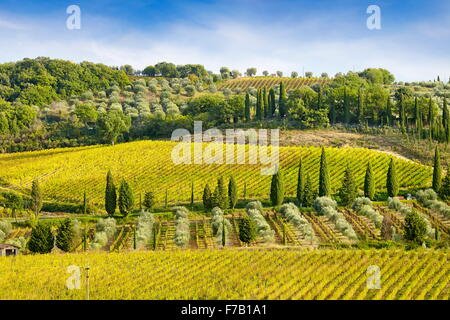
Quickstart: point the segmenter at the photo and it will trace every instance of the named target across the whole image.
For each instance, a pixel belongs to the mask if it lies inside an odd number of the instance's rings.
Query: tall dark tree
[[[229,181],[228,190],[228,195],[230,203],[230,208],[234,209],[236,204],[238,200],[238,190],[236,182],[234,178],[234,176],[231,176]]]
[[[85,216],[88,212],[89,210],[88,206],[89,208],[88,201],[86,191],[84,191],[83,196],[82,211]]]
[[[349,124],[350,122],[350,108],[347,93],[347,88],[344,88],[343,108],[344,112],[344,122],[345,124]]]
[[[273,88],[272,87],[269,91],[270,103],[270,115],[272,118],[275,114],[276,112],[276,103],[275,92]]]
[[[302,205],[306,207],[311,207],[315,198],[315,193],[313,189],[312,182],[312,181],[309,174],[307,174],[306,177],[304,190],[303,194]]]
[[[388,240],[386,241],[392,240],[393,234],[393,226],[392,219],[389,213],[387,213],[384,217],[382,222],[381,231],[381,236],[383,240]]]
[[[387,190],[389,197],[396,197],[398,193],[399,189],[398,181],[397,179],[396,166],[394,161],[395,160],[391,158],[387,174],[387,180],[386,184]]]
[[[212,209],[212,194],[210,189],[209,184],[206,184],[203,193],[203,203],[205,210],[209,210],[208,211]]]
[[[364,182],[364,193],[365,197],[370,198],[368,199],[374,200],[375,192],[375,180],[372,168],[372,166],[370,160],[367,165]]]
[[[416,210],[412,210],[405,216],[404,235],[406,240],[412,241],[420,245],[424,242],[426,234],[426,223],[424,219],[418,214]]]
[[[256,119],[260,121],[263,119],[262,101],[262,97],[261,90],[258,90],[257,93],[256,111]]]
[[[247,215],[245,215],[239,222],[239,240],[247,244],[248,244],[253,241],[256,237],[256,227],[254,221]]]
[[[392,111],[391,100],[390,96],[387,97],[386,110],[386,122],[388,126],[392,125]]]
[[[116,189],[111,171],[109,170],[107,174],[106,182],[105,197],[105,209],[107,212],[109,216],[113,216],[115,214],[117,203],[117,198]]]
[[[273,206],[278,206],[282,204],[284,200],[284,183],[282,174],[280,168],[272,177],[270,195],[271,202]]]
[[[250,109],[251,107],[250,96],[248,92],[245,97],[245,105],[244,114],[246,122],[250,121],[251,119]]]
[[[128,216],[132,211],[134,206],[134,198],[132,190],[126,180],[122,180],[119,190],[119,195],[118,204],[120,212],[124,217]]]
[[[364,107],[362,99],[361,89],[360,88],[358,92],[357,105],[357,120],[359,124],[361,124],[363,120],[364,114]]]
[[[442,182],[442,185],[440,191],[440,196],[442,199],[447,201],[450,200],[450,168],[448,165],[447,167],[447,172],[445,177]]]
[[[27,244],[29,250],[34,253],[38,253],[43,254],[51,252],[54,242],[54,238],[52,233],[50,224],[46,223],[39,222],[32,230],[30,239]]]
[[[339,191],[339,195],[343,204],[347,206],[350,206],[356,198],[357,194],[357,186],[352,172],[349,166],[348,165],[345,171],[344,178],[342,182],[342,186],[340,190]]]
[[[440,161],[440,153],[438,148],[436,145],[435,152],[434,162],[433,171],[433,175],[432,188],[438,193],[439,193],[442,183],[442,176],[441,178],[442,171]]]
[[[147,191],[144,196],[143,206],[148,210],[151,210],[154,206],[156,202],[155,199],[154,193],[151,191]]]
[[[264,86],[262,92],[263,111],[264,118],[267,119],[269,116],[270,111],[269,110],[268,94],[266,89]]]
[[[279,105],[279,110],[280,118],[284,118],[287,114],[287,98],[285,86],[283,82],[281,82],[280,85]]]
[[[322,150],[320,162],[319,183],[319,196],[321,197],[326,196],[330,196],[331,193],[330,180],[329,172],[327,162],[326,156],[326,152],[324,147],[322,147]]]
[[[38,215],[42,208],[43,204],[43,198],[41,189],[38,180],[33,180],[32,184],[31,195],[31,207],[36,216],[37,215]]]
[[[305,177],[304,168],[302,163],[302,159],[300,159],[298,171],[297,190],[297,200],[299,205],[302,205],[304,193],[305,183]]]
[[[404,94],[400,93],[399,98],[399,107],[400,125],[402,133],[406,133],[406,121],[405,106],[403,100],[403,95]]]
[[[216,189],[215,190],[212,197],[213,207],[218,207],[222,209],[223,210],[227,209],[229,203],[227,190],[223,176],[221,176],[218,180]]]
[[[63,251],[68,252],[72,252],[75,248],[76,242],[76,233],[74,224],[72,219],[68,218],[66,218],[66,219],[62,221],[60,225],[58,226],[56,238],[56,246]]]

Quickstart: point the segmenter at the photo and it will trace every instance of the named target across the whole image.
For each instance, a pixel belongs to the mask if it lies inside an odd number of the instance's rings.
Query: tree
[[[222,79],[227,80],[225,79],[229,79],[230,75],[230,71],[228,67],[221,67],[220,69],[220,73],[222,77]]]
[[[302,163],[302,159],[300,159],[300,161],[298,171],[297,191],[297,200],[299,205],[302,205],[304,194],[305,183],[304,170]]]
[[[247,244],[248,244],[253,241],[256,237],[256,227],[254,221],[247,215],[245,215],[239,222],[239,240]]]
[[[238,190],[236,182],[234,178],[234,176],[231,176],[229,183],[228,190],[228,195],[230,203],[230,208],[234,209],[236,204],[238,200]]]
[[[425,220],[418,214],[416,210],[413,209],[407,213],[405,218],[404,233],[405,239],[412,241],[420,245],[424,242],[427,228]]]
[[[58,227],[57,229],[56,242],[56,246],[60,249],[66,252],[69,252],[75,249],[76,230],[72,219],[68,218],[65,218]]]
[[[279,105],[279,113],[281,118],[283,118],[286,116],[287,112],[287,98],[286,93],[285,86],[283,82],[281,82],[280,85]]]
[[[269,103],[270,117],[273,117],[275,115],[276,111],[276,106],[275,91],[272,87],[269,91]]]
[[[322,150],[320,162],[319,183],[319,197],[328,196],[331,194],[330,182],[330,178],[327,163],[325,148],[323,147],[322,146]]]
[[[257,92],[256,112],[256,119],[260,121],[261,121],[263,117],[262,104],[262,96],[260,88]]]
[[[442,183],[441,173],[440,154],[438,147],[439,146],[436,146],[435,151],[434,163],[433,170],[433,175],[432,188],[438,193],[439,193]]]
[[[150,77],[154,77],[156,74],[156,68],[153,66],[147,66],[142,72],[142,74]]]
[[[447,167],[447,173],[445,177],[442,182],[442,185],[440,189],[440,197],[444,200],[450,200],[450,167]]]
[[[269,74],[270,73],[266,70],[265,69],[262,73],[263,75],[267,77]]]
[[[246,74],[250,77],[251,77],[255,75],[256,75],[257,69],[253,67],[252,68],[248,68],[246,72]]]
[[[389,213],[387,213],[384,217],[382,222],[381,231],[381,236],[383,240],[392,240],[393,234],[393,225],[391,217]]]
[[[52,250],[54,243],[54,239],[51,230],[50,224],[46,223],[39,222],[32,230],[30,239],[28,242],[27,246],[30,251],[34,253],[38,253],[43,254],[48,253]]]
[[[387,190],[389,197],[396,197],[398,193],[399,189],[397,178],[396,169],[395,163],[393,158],[391,158],[387,174],[387,180],[386,184]]]
[[[82,206],[81,210],[82,208],[82,212],[85,216],[88,212],[88,201],[86,193],[86,191],[84,191],[83,194],[83,199]]]
[[[103,139],[111,143],[111,145],[114,145],[120,135],[128,131],[131,125],[131,121],[129,117],[124,115],[121,111],[117,110],[112,110],[103,114],[100,118],[99,125],[100,133]]]
[[[12,192],[9,192],[4,195],[5,201],[5,206],[10,209],[11,209],[12,213],[12,215],[15,219],[17,221],[16,211],[18,211],[22,210],[24,205],[22,196],[16,193]]]
[[[134,70],[132,66],[128,64],[122,66],[121,65],[120,70],[124,71],[127,75],[132,75],[134,74]]]
[[[350,206],[356,198],[357,194],[357,186],[352,172],[349,166],[348,165],[344,175],[344,177],[341,189],[340,188],[339,193],[342,203],[346,205],[346,206]]]
[[[244,111],[245,121],[248,122],[251,120],[250,109],[251,106],[250,97],[249,93],[246,93],[245,100],[245,109]]]
[[[305,207],[311,207],[315,198],[315,193],[313,189],[312,182],[309,174],[307,174],[305,184],[303,196],[302,203]]]
[[[132,190],[128,183],[124,180],[122,180],[119,190],[119,196],[118,203],[119,209],[121,214],[125,217],[131,212],[134,206],[134,199]]]
[[[350,108],[347,95],[347,89],[345,86],[344,91],[343,107],[344,111],[344,120],[345,124],[349,124],[350,122]]]
[[[226,188],[223,176],[221,176],[218,180],[216,189],[215,190],[212,197],[212,207],[216,207],[216,206],[224,210],[228,208],[229,201],[228,199],[227,188]]]
[[[109,170],[107,174],[106,182],[105,195],[105,209],[107,212],[109,216],[113,216],[115,214],[117,203],[117,198],[116,189],[111,171]]]
[[[373,173],[371,162],[369,161],[367,165],[364,182],[364,193],[365,197],[370,198],[368,199],[374,200],[375,192],[375,179]]]
[[[282,174],[280,168],[272,177],[270,196],[271,202],[273,206],[279,206],[283,203],[284,197],[284,183]]]
[[[31,207],[35,214],[37,216],[41,210],[43,205],[43,198],[42,194],[38,180],[34,179],[32,183],[31,196]]]
[[[203,203],[205,210],[210,210],[213,208],[212,203],[212,194],[208,183],[206,185],[203,192]]]
[[[281,78],[282,76],[283,78],[283,72],[281,71],[276,71],[277,76]]]
[[[298,72],[293,71],[292,73],[291,71],[291,77],[293,78],[297,78],[298,76]]]
[[[143,206],[148,210],[151,210],[154,206],[156,202],[155,200],[154,193],[151,191],[147,191],[144,196]]]

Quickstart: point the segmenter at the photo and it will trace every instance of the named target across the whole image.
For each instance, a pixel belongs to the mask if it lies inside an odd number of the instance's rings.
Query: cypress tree
[[[302,163],[302,159],[300,159],[299,167],[298,172],[297,191],[297,200],[299,205],[301,206],[303,201],[304,192],[305,184],[304,169]]]
[[[320,85],[318,89],[317,102],[317,110],[320,110],[322,106],[322,88]]]
[[[319,197],[328,196],[331,194],[330,182],[330,178],[327,164],[325,148],[323,147],[322,146],[322,150],[320,162],[319,183]]]
[[[420,110],[418,106],[418,100],[417,96],[415,96],[414,103],[414,118],[416,129],[418,126],[419,114]]]
[[[447,105],[446,98],[444,95],[443,108],[443,114],[442,119],[443,127],[446,128],[449,124],[449,111]]]
[[[428,120],[428,125],[431,131],[431,128],[434,121],[432,101],[432,97],[430,95],[429,102],[428,113],[428,117],[427,122]]]
[[[270,196],[271,202],[273,206],[279,206],[283,203],[284,197],[284,185],[283,178],[280,168],[272,177]]]
[[[386,121],[388,126],[391,126],[392,124],[392,112],[390,96],[388,96],[386,106]]]
[[[31,207],[37,217],[42,208],[43,203],[43,199],[42,194],[38,180],[34,179],[32,183],[31,194]]]
[[[212,205],[213,207],[217,206],[223,210],[227,209],[228,207],[229,202],[227,192],[227,188],[226,188],[223,176],[221,176],[218,180],[216,189],[215,190],[212,197]]]
[[[251,120],[250,110],[251,106],[250,97],[249,93],[247,91],[245,98],[245,107],[244,111],[245,121],[248,122]]]
[[[423,122],[422,118],[423,118],[420,110],[418,111],[417,124],[417,134],[419,139],[421,139],[423,136]]]
[[[222,240],[221,238],[222,242],[222,246],[225,247],[226,243],[226,235],[225,220],[225,216],[223,213],[222,218]]]
[[[401,131],[404,135],[406,133],[406,129],[405,125],[406,119],[405,110],[403,100],[403,96],[404,95],[400,94],[399,103],[399,109],[400,121]]]
[[[450,200],[450,167],[447,166],[447,172],[445,177],[442,182],[442,187],[441,185],[439,196],[444,200]]]
[[[309,174],[307,174],[306,177],[305,185],[303,194],[302,205],[304,205],[306,207],[311,207],[313,203],[315,196],[315,194],[313,188],[311,179]]]
[[[270,103],[270,116],[273,118],[276,112],[276,103],[275,92],[273,88],[272,87],[269,91]]]
[[[132,190],[128,183],[124,180],[122,180],[119,190],[119,197],[118,202],[120,213],[125,217],[132,212],[134,205],[134,199]]]
[[[375,192],[375,180],[373,174],[372,166],[370,160],[367,165],[364,182],[364,193],[365,197],[370,198],[368,199],[374,200]]]
[[[396,197],[398,193],[399,188],[397,179],[396,168],[395,163],[393,158],[391,158],[387,174],[387,182],[386,184],[387,190],[389,197]]]
[[[450,119],[449,119],[446,129],[446,139],[445,139],[447,144],[450,143]]]
[[[357,186],[352,172],[349,166],[348,165],[345,171],[344,178],[343,180],[341,190],[340,188],[339,193],[342,203],[346,205],[346,206],[350,206],[356,198],[357,194]]]
[[[347,97],[347,89],[345,86],[344,91],[343,107],[344,111],[344,120],[345,124],[349,124],[350,122],[350,114],[349,105]]]
[[[264,87],[262,92],[263,110],[264,117],[266,120],[269,116],[269,107],[268,96],[266,88]]]
[[[257,92],[256,112],[256,119],[260,121],[262,120],[263,114],[261,96],[261,91],[260,88]]]
[[[27,244],[27,247],[31,252],[43,254],[51,252],[54,243],[53,240],[54,240],[50,225],[39,222],[32,230],[30,239]]]
[[[280,118],[284,118],[286,116],[287,112],[287,98],[286,93],[285,86],[283,82],[281,82],[280,85],[279,105],[279,108]]]
[[[359,124],[361,124],[364,116],[364,111],[363,106],[361,93],[361,89],[360,88],[358,92],[357,105],[357,120]]]
[[[85,190],[83,194],[83,198],[82,211],[84,215],[86,215],[88,211],[88,202],[86,192]]]
[[[247,197],[247,184],[245,181],[244,185],[243,198],[245,201]]]
[[[205,188],[204,186],[203,197],[203,203],[205,210],[209,210],[208,211],[212,209],[212,194],[210,189],[209,184],[206,184]]]
[[[60,249],[66,252],[70,252],[74,249],[75,241],[76,234],[75,233],[73,221],[69,218],[66,218],[66,219],[62,221],[60,225],[58,226],[56,238],[56,246]]]
[[[105,197],[105,209],[107,212],[109,216],[113,216],[116,210],[117,203],[115,202],[117,201],[116,188],[114,184],[113,177],[111,171],[109,170],[107,174],[106,182]]]
[[[228,191],[228,195],[230,203],[230,208],[234,209],[236,204],[238,200],[238,190],[236,182],[233,176],[231,176],[229,182]]]
[[[253,241],[256,237],[256,227],[254,221],[247,215],[245,215],[239,222],[239,240],[247,244]]]
[[[155,204],[155,199],[154,195],[152,191],[149,191],[145,193],[144,198],[143,204],[144,206],[147,210],[151,210]]]
[[[191,185],[191,196],[190,201],[191,209],[193,209],[194,201],[194,183],[192,180]]]
[[[434,162],[433,171],[433,175],[432,188],[438,193],[439,193],[442,183],[441,173],[440,154],[438,147],[436,145],[435,152]]]

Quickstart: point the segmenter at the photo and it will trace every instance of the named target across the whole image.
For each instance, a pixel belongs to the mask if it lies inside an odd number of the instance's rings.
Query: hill
[[[234,175],[239,187],[239,197],[243,196],[244,183],[247,183],[247,198],[268,198],[271,177],[261,175],[260,170],[263,166],[259,164],[230,165],[224,164],[184,164],[176,165],[172,162],[171,153],[176,143],[168,141],[140,141],[109,146],[100,146],[54,149],[42,151],[0,155],[1,179],[3,187],[28,194],[33,179],[39,178],[46,199],[68,202],[80,202],[85,190],[93,203],[103,204],[106,172],[111,169],[117,185],[123,177],[128,181],[136,194],[153,190],[159,203],[163,202],[167,191],[169,202],[178,201],[189,201],[191,194],[191,182],[193,182],[195,199],[200,201],[205,183],[215,186],[218,177]],[[349,165],[352,167],[359,186],[362,187],[367,161],[371,161],[376,176],[376,186],[380,192],[384,192],[386,174],[391,155],[367,149],[345,147],[347,148],[326,148],[333,191],[337,191],[341,184],[345,168]],[[287,195],[294,197],[296,190],[298,162],[301,158],[316,187],[318,182],[319,162],[321,149],[317,147],[280,147],[280,165],[284,173]],[[397,171],[401,188],[424,187],[431,183],[431,168],[408,160],[397,158]]]

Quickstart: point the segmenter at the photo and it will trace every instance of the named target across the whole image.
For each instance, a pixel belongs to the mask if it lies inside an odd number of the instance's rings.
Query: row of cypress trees
[[[224,177],[222,176],[217,179],[217,185],[213,193],[211,190],[209,184],[205,184],[203,195],[203,204],[205,209],[210,210],[215,207],[219,207],[223,210],[230,208],[234,209],[237,203],[238,199],[238,189],[237,184],[233,176],[230,177],[228,185],[228,188],[226,187]]]
[[[108,171],[107,176],[107,180],[105,192],[105,210],[107,211],[108,215],[113,216],[115,213],[118,205],[120,213],[124,216],[130,214],[134,207],[134,198],[133,191],[128,183],[124,178],[121,182],[118,192],[118,196],[111,171]]]
[[[256,120],[261,121],[265,119],[269,119],[275,117],[277,108],[276,97],[274,88],[270,88],[268,91],[265,87],[257,90],[257,99],[255,109],[255,116],[253,120],[252,118],[250,94],[248,93],[246,94],[245,101],[244,116],[246,121]],[[279,86],[278,111],[278,116],[283,119],[287,114],[287,97],[285,85],[282,81]]]

